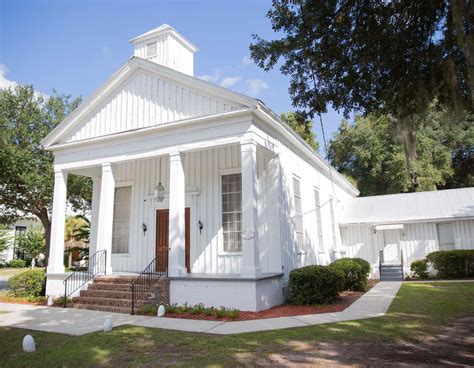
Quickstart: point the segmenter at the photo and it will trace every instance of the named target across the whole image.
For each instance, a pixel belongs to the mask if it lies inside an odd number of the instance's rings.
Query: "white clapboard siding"
[[[135,129],[163,124],[174,121],[200,116],[230,111],[242,107],[232,102],[206,95],[190,88],[179,85],[169,80],[164,79],[143,70],[139,70],[128,78],[119,89],[110,96],[96,109],[83,120],[73,132],[66,137],[62,142],[72,142]]]

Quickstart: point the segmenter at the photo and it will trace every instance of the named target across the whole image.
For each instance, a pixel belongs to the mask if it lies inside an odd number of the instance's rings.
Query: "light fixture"
[[[165,190],[164,186],[163,186],[160,181],[159,183],[155,188],[154,193],[157,201],[159,202],[163,202],[164,198]]]
[[[30,335],[26,335],[23,340],[22,346],[23,344],[23,350],[26,352],[35,352],[36,348],[35,342],[32,336]]]
[[[145,234],[147,230],[147,226],[144,222],[142,225],[143,234],[145,235]]]
[[[200,233],[201,234],[202,234],[203,226],[203,222],[202,224],[201,220],[198,221],[198,226]]]

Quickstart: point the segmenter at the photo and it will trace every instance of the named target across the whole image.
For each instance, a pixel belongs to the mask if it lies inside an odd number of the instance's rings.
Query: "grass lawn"
[[[366,351],[384,344],[404,342],[415,343],[425,341],[427,337],[438,333],[447,326],[449,320],[466,316],[474,316],[474,282],[467,283],[448,283],[404,284],[385,317],[356,321],[265,332],[226,336],[217,336],[129,326],[118,327],[110,333],[100,332],[77,337],[11,328],[0,328],[0,355],[3,366],[24,367],[62,366],[67,367],[90,366],[176,365],[183,366],[228,366],[253,365],[271,354],[292,353],[297,355],[299,350],[316,343],[335,343],[342,346],[361,344],[367,344]],[[27,333],[33,335],[37,342],[37,352],[28,354],[21,351],[22,338]]]
[[[25,271],[30,270],[29,266],[24,268],[0,268],[0,276],[12,276]]]

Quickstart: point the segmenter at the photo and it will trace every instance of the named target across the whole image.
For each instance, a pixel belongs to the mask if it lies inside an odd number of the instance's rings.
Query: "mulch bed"
[[[240,311],[239,316],[233,319],[228,317],[218,318],[215,316],[207,316],[203,314],[195,314],[185,313],[181,314],[171,313],[166,313],[164,317],[172,318],[219,321],[238,321],[262,319],[281,317],[294,316],[312,314],[316,314],[340,312],[347,308],[370,289],[378,283],[378,280],[369,280],[367,290],[364,292],[345,291],[340,293],[338,299],[333,304],[327,305],[298,306],[294,305],[285,305],[276,306],[270,309],[258,312],[244,311]]]

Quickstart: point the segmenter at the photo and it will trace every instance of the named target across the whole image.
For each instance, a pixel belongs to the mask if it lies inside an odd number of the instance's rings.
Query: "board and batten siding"
[[[156,39],[134,43],[135,48],[134,55],[138,57],[152,61],[158,64],[166,66],[187,74],[193,75],[194,57],[194,53],[186,47],[173,35],[168,33],[157,36]],[[151,42],[157,42],[157,51],[155,55],[147,58],[147,53],[146,46]]]
[[[277,147],[280,156],[281,166],[280,231],[283,269],[285,283],[288,278],[289,273],[292,269],[313,264],[328,264],[335,259],[336,253],[340,248],[340,236],[339,229],[336,223],[336,244],[333,244],[333,238],[329,200],[331,196],[335,198],[335,209],[336,221],[346,201],[352,197],[337,184],[332,184],[330,177],[303,159],[283,143],[278,142]],[[294,222],[293,218],[295,213],[293,191],[293,177],[299,178],[300,185],[302,209],[303,231],[304,236],[302,249],[297,249]],[[323,238],[323,252],[318,251],[317,217],[315,203],[315,190],[319,191],[320,197]]]
[[[372,267],[372,275],[378,277],[379,257],[379,253],[384,247],[384,241],[383,230],[374,232],[372,226],[368,224],[360,224],[356,225],[341,225],[341,232],[343,247],[348,257],[359,257],[368,261]],[[427,254],[440,250],[439,246],[436,222],[418,222],[405,224],[403,230],[400,230],[400,245],[403,252],[404,260],[404,273],[410,273],[410,263],[416,260],[425,258]],[[454,220],[449,222],[454,224],[455,249],[474,249],[474,220]]]
[[[164,78],[159,78],[142,69],[140,69],[125,81],[121,88],[110,96],[104,102],[79,124],[77,128],[62,141],[62,143],[73,142],[120,132],[153,126],[195,117],[230,111],[234,110],[243,106],[212,96],[208,96],[190,88],[184,87]]]
[[[241,258],[240,254],[226,254],[222,252],[221,221],[220,174],[234,170],[240,173],[241,161],[240,146],[229,146],[185,154],[185,183],[189,194],[186,195],[186,207],[191,207],[190,246],[191,273],[213,274],[239,273]],[[167,197],[163,203],[158,203],[149,197],[153,194],[154,187],[160,182],[165,186],[167,193],[170,187],[169,170],[169,157],[159,157],[155,158],[119,164],[114,169],[116,185],[132,185],[132,203],[129,254],[112,254],[112,265],[113,271],[135,272],[140,271],[155,257],[156,208],[168,208]],[[275,262],[268,255],[279,250],[279,244],[266,239],[273,236],[267,220],[277,223],[277,200],[269,198],[275,192],[259,193],[259,221],[262,225],[259,229],[263,272],[275,271]],[[260,149],[257,155],[258,186],[262,191],[266,184],[267,162]],[[198,230],[197,223],[199,219],[203,224],[202,234]],[[143,234],[142,224],[146,224],[148,230]],[[193,194],[197,189],[199,196]]]

